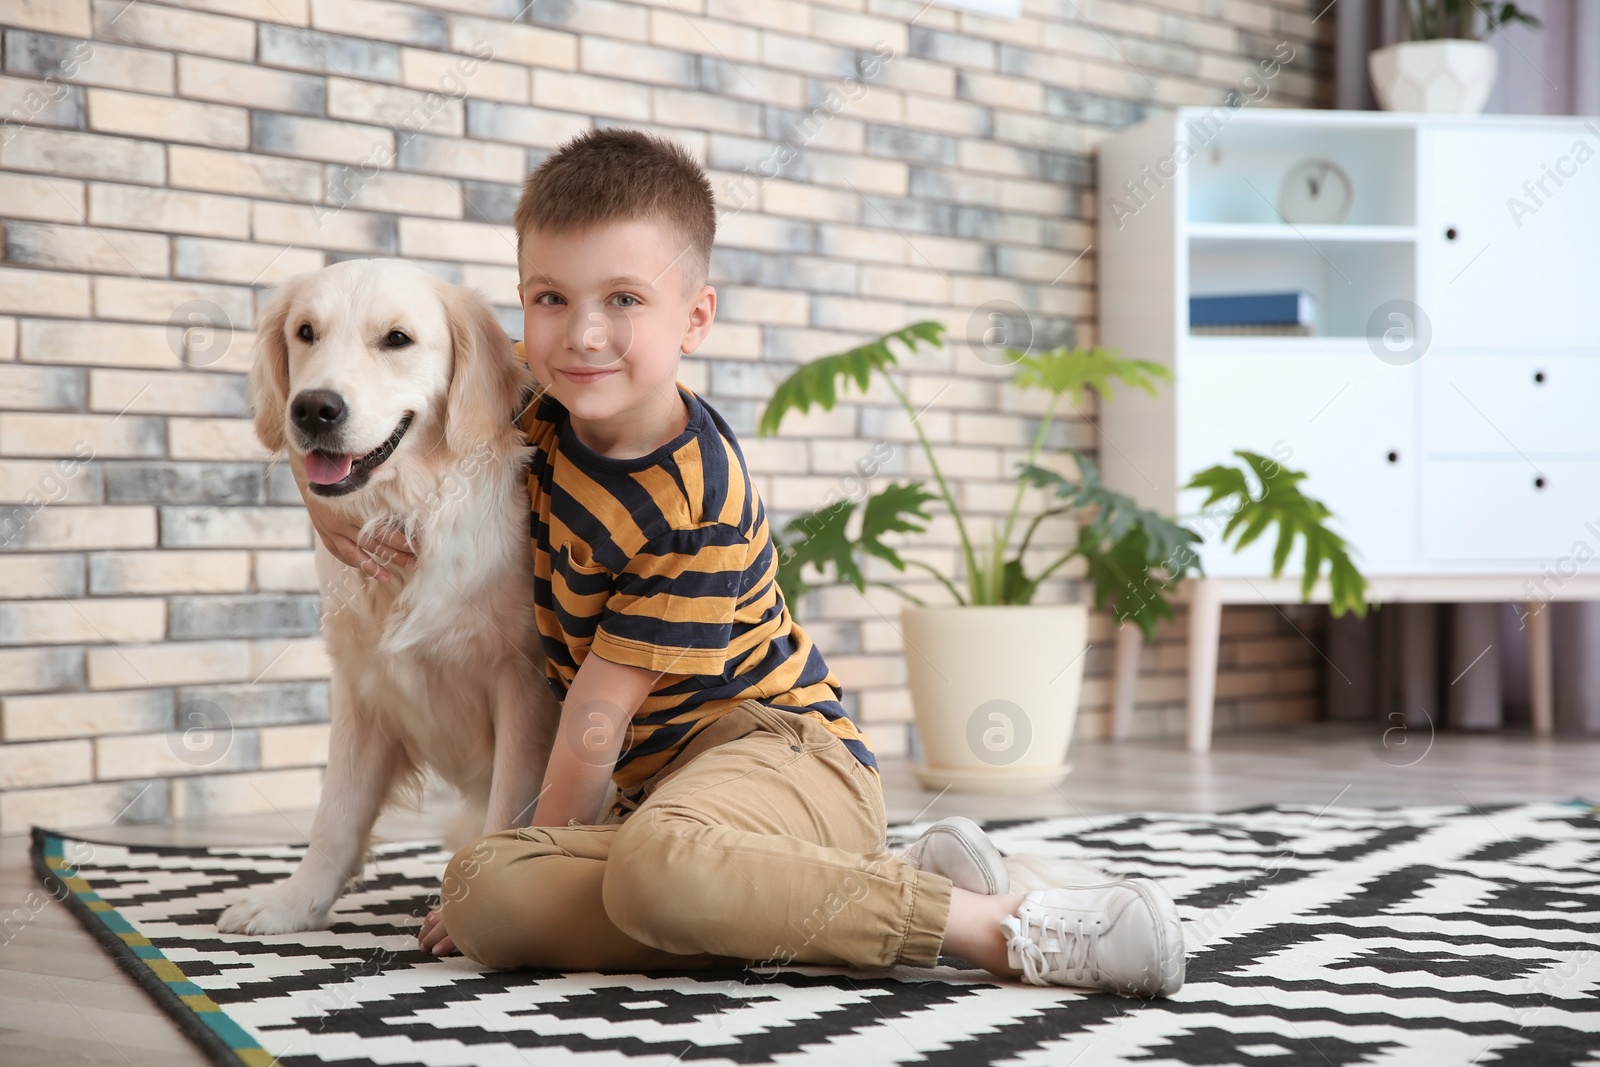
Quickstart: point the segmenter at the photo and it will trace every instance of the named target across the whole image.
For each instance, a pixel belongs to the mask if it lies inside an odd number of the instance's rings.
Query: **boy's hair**
[[[526,180],[513,217],[519,260],[525,235],[531,228],[561,232],[606,222],[646,219],[664,223],[677,231],[689,247],[681,260],[693,291],[706,283],[717,223],[713,189],[699,163],[678,143],[634,129],[607,128],[583,132],[569,139],[539,165]]]

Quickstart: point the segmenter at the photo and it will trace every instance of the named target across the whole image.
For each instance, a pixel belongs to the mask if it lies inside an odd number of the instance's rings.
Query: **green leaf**
[[[840,387],[853,383],[863,393],[869,388],[872,374],[897,365],[898,359],[889,342],[896,341],[914,355],[920,343],[939,348],[942,344],[943,323],[924,321],[885,334],[874,340],[841,353],[821,357],[803,365],[778,385],[760,418],[757,431],[760,437],[776,433],[788,411],[808,412],[814,405],[831,411],[838,399]]]
[[[941,499],[938,495],[925,490],[921,481],[907,483],[892,483],[868,499],[864,507],[862,529],[857,542],[862,551],[882,559],[903,572],[906,564],[896,551],[881,541],[883,534],[895,532],[923,532],[932,518],[925,510],[927,504]]]
[[[1042,387],[1057,396],[1070,393],[1075,404],[1083,404],[1085,388],[1093,387],[1105,400],[1113,397],[1112,382],[1117,381],[1156,395],[1156,380],[1171,381],[1173,376],[1168,368],[1158,363],[1121,358],[1115,349],[1109,350],[1096,346],[1089,348],[1061,347],[1023,356],[1018,361],[1019,369],[1012,382],[1019,387]]]
[[[1132,527],[1124,536],[1107,546],[1089,530],[1080,530],[1079,551],[1085,560],[1087,575],[1093,584],[1093,602],[1096,610],[1110,610],[1118,622],[1131,621],[1139,626],[1147,639],[1154,637],[1157,625],[1163,619],[1173,619],[1174,613],[1166,594],[1171,578],[1151,573],[1152,545],[1141,527]]]
[[[1234,510],[1220,537],[1225,544],[1232,538],[1235,552],[1256,541],[1269,527],[1276,525],[1279,536],[1273,552],[1273,578],[1281,575],[1290,558],[1297,539],[1304,543],[1301,579],[1302,598],[1309,598],[1326,561],[1329,569],[1330,609],[1336,618],[1349,610],[1364,618],[1367,609],[1365,581],[1351,560],[1345,541],[1326,525],[1332,514],[1322,502],[1305,495],[1299,487],[1306,474],[1287,469],[1274,460],[1251,452],[1238,450],[1234,454],[1244,460],[1244,470],[1220,464],[1194,474],[1186,488],[1206,491],[1202,512],[1225,502]],[[1251,474],[1260,494],[1252,491]]]

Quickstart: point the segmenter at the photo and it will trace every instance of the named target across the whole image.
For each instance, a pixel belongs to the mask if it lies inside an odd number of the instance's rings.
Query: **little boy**
[[[529,476],[535,608],[562,721],[530,825],[485,836],[453,856],[439,907],[423,921],[421,947],[441,955],[456,947],[486,966],[582,970],[683,968],[723,960],[933,967],[943,951],[1005,976],[1149,996],[1173,993],[1183,982],[1182,930],[1170,898],[1146,879],[1012,895],[1000,853],[975,824],[961,818],[940,822],[901,857],[886,851],[884,799],[871,746],[839,704],[840,683],[783,601],[767,516],[733,432],[718,412],[676,379],[680,357],[701,345],[714,321],[717,292],[706,282],[716,222],[713,192],[700,166],[675,144],[635,131],[611,128],[575,136],[530,175],[515,214],[526,361],[543,388],[518,421],[536,448]],[[343,530],[319,528],[333,554],[377,577],[380,572]],[[619,799],[603,824],[601,806],[612,781]]]

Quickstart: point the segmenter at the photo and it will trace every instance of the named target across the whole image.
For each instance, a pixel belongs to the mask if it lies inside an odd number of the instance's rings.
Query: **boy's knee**
[[[688,921],[706,906],[706,868],[692,857],[695,826],[661,818],[658,812],[634,816],[622,825],[607,863],[602,886],[602,903],[609,918],[618,929],[641,943],[672,952],[699,952],[700,948],[678,942]]]
[[[526,914],[532,900],[528,880],[532,870],[526,861],[540,858],[539,842],[516,838],[518,864],[514,877],[508,867],[507,835],[503,833],[480,838],[456,852],[447,864],[440,886],[441,914],[448,935],[462,953],[482,965],[496,969],[528,965],[526,961],[510,958],[508,940],[504,935],[508,917]],[[546,839],[551,856],[561,851]]]

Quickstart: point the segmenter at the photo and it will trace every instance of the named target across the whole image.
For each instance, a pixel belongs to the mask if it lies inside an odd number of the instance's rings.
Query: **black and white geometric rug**
[[[261,937],[218,934],[213,920],[242,890],[288,876],[305,846],[233,848],[121,846],[33,828],[34,862],[48,893],[61,900],[218,1064],[418,1067],[783,1064],[792,1067],[932,1062],[941,1065],[1313,1065],[1394,1064],[1600,1067],[1600,819],[1592,804],[1352,809],[1261,808],[1219,815],[1155,814],[998,822],[988,827],[1003,850],[1083,861],[1120,873],[1155,876],[1172,892],[1187,926],[1187,985],[1172,999],[1151,1002],[995,981],[982,972],[949,967],[864,972],[811,967],[640,974],[487,971],[458,955],[441,960],[419,950],[414,936],[449,857],[435,842],[379,845],[361,888],[342,897],[328,931]],[[891,844],[914,839],[917,827],[895,827]]]

